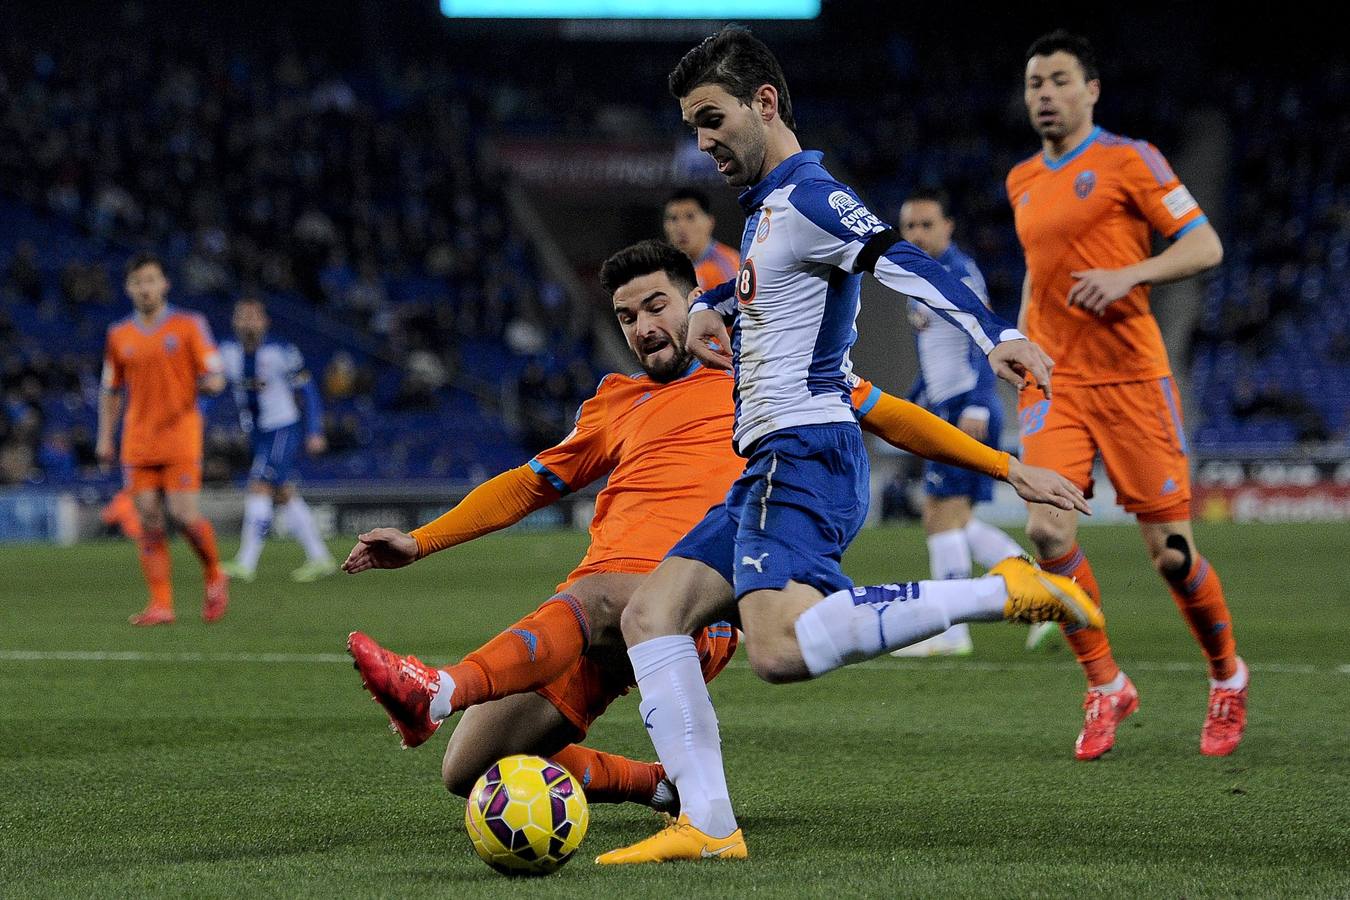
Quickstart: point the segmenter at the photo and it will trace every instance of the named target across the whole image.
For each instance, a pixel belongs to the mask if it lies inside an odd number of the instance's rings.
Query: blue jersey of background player
[[[220,346],[224,370],[234,394],[243,429],[250,436],[252,456],[239,553],[226,567],[230,576],[251,582],[277,506],[282,509],[288,531],[302,544],[307,561],[291,573],[295,581],[312,581],[336,571],[335,563],[319,535],[311,509],[294,490],[294,472],[302,444],[313,455],[326,450],[318,389],[305,369],[301,353],[291,344],[269,340],[267,333],[270,322],[262,301],[245,297],[236,303],[232,322],[236,339]],[[299,392],[306,403],[303,419],[295,397]]]
[[[932,313],[924,304],[909,300],[909,319],[915,330],[920,372],[909,398],[986,444],[998,448],[1003,416],[995,378],[983,354],[969,340],[965,332]],[[994,480],[983,474],[927,460],[924,469],[925,502],[922,513],[933,579],[970,578],[974,562],[987,569],[1024,551],[1009,535],[973,515],[973,505],[991,500]],[[928,188],[913,192],[900,208],[899,231],[904,238],[929,254],[960,280],[988,306],[990,301],[984,279],[975,262],[952,241],[955,225],[945,191]],[[906,657],[968,654],[974,649],[967,624],[961,623],[934,637],[895,651],[892,655]],[[1053,624],[1032,628],[1027,647],[1036,647],[1056,632]]]

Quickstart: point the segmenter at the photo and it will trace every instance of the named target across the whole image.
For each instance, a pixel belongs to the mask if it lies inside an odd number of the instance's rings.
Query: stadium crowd
[[[0,37],[0,177],[2,209],[53,222],[41,244],[16,226],[0,227],[0,482],[69,482],[93,474],[91,427],[103,327],[126,313],[118,263],[133,246],[154,246],[171,259],[177,296],[209,313],[222,340],[229,300],[245,289],[322,318],[335,338],[313,335],[306,349],[330,399],[327,432],[336,453],[375,440],[404,440],[390,414],[459,416],[495,389],[519,412],[513,427],[489,412],[486,428],[510,456],[515,440],[532,452],[553,440],[594,385],[593,310],[583,309],[543,272],[509,208],[506,177],[480,149],[480,137],[501,133],[564,135],[670,134],[675,110],[659,90],[635,101],[623,85],[585,81],[565,52],[549,80],[481,47],[457,57],[414,51],[340,64],[283,36],[249,45],[197,35],[170,41],[146,25],[133,3],[103,33],[44,44]],[[1345,275],[1350,249],[1350,114],[1341,102],[1348,73],[1335,67],[1315,81],[1247,67],[1167,84],[1168,68],[1107,51],[1124,68],[1108,71],[1101,119],[1117,131],[1143,133],[1173,153],[1197,104],[1218,105],[1235,136],[1225,199],[1227,261],[1209,286],[1188,359],[1197,412],[1192,429],[1200,449],[1272,448],[1348,439],[1350,317]],[[892,38],[861,46],[895,89],[864,97],[830,60],[798,61],[799,115],[808,139],[838,159],[873,205],[892,216],[900,198],[920,183],[944,183],[970,231],[961,238],[982,265],[999,312],[1013,316],[1022,272],[1001,175],[1034,147],[1015,97],[1013,69],[956,62],[928,45]],[[208,436],[209,477],[238,472],[243,445],[221,412]],[[670,60],[622,44],[613,50],[659,85]],[[408,459],[406,475],[467,471],[467,457],[418,468],[422,450],[410,445],[388,459]],[[348,353],[340,335],[361,333],[374,353]],[[77,325],[71,340],[52,343],[61,321]],[[1309,118],[1323,123],[1316,133],[1296,126]]]
[[[478,156],[469,108],[445,63],[377,66],[350,74],[287,46],[217,48],[209,42],[131,41],[138,22],[132,5],[114,30],[129,40],[99,37],[37,49],[15,37],[0,48],[0,176],[7,202],[69,226],[58,245],[40,248],[17,233],[0,244],[4,269],[0,323],[5,340],[0,480],[68,481],[91,468],[89,422],[52,421],[53,406],[89,412],[96,392],[100,328],[126,313],[118,263],[131,246],[155,246],[173,262],[177,296],[211,314],[243,290],[314,307],[325,321],[376,340],[377,356],[400,363],[393,379],[343,376],[353,359],[336,340],[310,363],[333,373],[323,379],[337,405],[329,443],[339,451],[373,432],[342,412],[342,401],[355,401],[378,420],[380,410],[435,411],[448,387],[497,375],[491,368],[465,372],[461,348],[472,344],[479,359],[513,348],[544,374],[545,391],[521,386],[531,428],[555,433],[594,384],[584,364],[589,319],[574,314],[562,289],[539,274],[528,245],[511,222],[500,176]],[[220,476],[238,462],[241,445],[221,417],[208,442],[208,473]],[[54,360],[33,318],[81,323],[86,339]],[[216,314],[218,341],[226,319]]]

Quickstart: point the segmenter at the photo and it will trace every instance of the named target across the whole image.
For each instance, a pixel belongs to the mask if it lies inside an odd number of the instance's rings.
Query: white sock
[[[969,578],[972,571],[972,551],[969,545],[964,531],[959,528],[930,535],[927,540],[932,579],[939,580]]]
[[[964,530],[954,529],[931,535],[927,539],[931,574],[934,580],[964,579],[970,578],[972,571],[972,554]],[[939,636],[954,641],[969,640],[969,628],[964,622],[953,625]]]
[[[676,785],[682,811],[696,828],[713,837],[727,837],[737,830],[726,784],[717,718],[703,677],[694,640],[685,634],[653,638],[628,649],[641,699],[640,714],[668,778]]]
[[[439,670],[439,690],[432,698],[429,705],[429,714],[432,722],[440,722],[450,717],[454,711],[451,701],[456,685],[454,680],[446,670]]]
[[[250,493],[246,495],[240,547],[235,560],[247,570],[255,570],[265,537],[270,528],[273,515],[273,500],[270,494]]]
[[[850,663],[861,661],[944,632],[955,622],[1001,621],[1007,596],[1006,584],[1001,576],[987,576],[980,578],[884,585],[846,589],[829,595],[803,613],[794,624],[801,653],[813,678]]]
[[[1093,692],[1106,693],[1113,693],[1124,688],[1126,681],[1126,677],[1123,670],[1119,670],[1117,676],[1111,681],[1100,685],[1090,686],[1089,690]]]
[[[987,569],[1008,558],[1021,555],[1025,552],[1021,546],[1002,530],[980,520],[972,515],[963,529],[970,552],[975,562]]]
[[[1212,689],[1241,690],[1247,686],[1248,678],[1248,668],[1243,660],[1239,657],[1237,668],[1234,674],[1227,679],[1218,680],[1211,678],[1210,685]]]
[[[325,561],[331,559],[330,553],[320,537],[312,512],[302,497],[297,495],[292,497],[286,505],[287,527],[301,544],[309,561]]]

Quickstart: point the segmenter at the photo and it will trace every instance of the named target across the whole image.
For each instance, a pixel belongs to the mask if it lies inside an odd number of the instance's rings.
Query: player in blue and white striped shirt
[[[1003,416],[993,373],[983,356],[960,329],[931,312],[921,302],[909,300],[909,319],[915,330],[920,373],[909,398],[991,447],[998,448]],[[1025,552],[1009,535],[973,515],[973,505],[992,500],[993,482],[987,475],[928,460],[924,467],[925,504],[922,512],[933,579],[970,578],[974,562],[987,569],[1008,558]],[[942,264],[988,306],[990,302],[985,280],[976,263],[952,239],[955,224],[945,191],[927,188],[914,191],[899,209],[900,234]],[[892,652],[892,656],[913,657],[968,654],[974,649],[967,624],[959,622],[942,634]],[[1028,647],[1035,646],[1057,631],[1051,622],[1032,626]]]
[[[736,371],[734,442],[748,465],[723,502],[682,539],[634,595],[621,623],[639,689],[644,725],[682,801],[678,823],[641,843],[599,856],[601,865],[748,855],[728,797],[715,712],[702,681],[691,625],[739,614],[752,670],[771,683],[806,679],[940,633],[956,622],[993,620],[1099,622],[1100,611],[1070,579],[1044,574],[1020,558],[1001,563],[985,578],[855,587],[841,569],[842,554],[862,525],[868,506],[868,460],[848,398],[861,276],[866,272],[963,329],[997,374],[1019,384],[1028,377],[1049,395],[1050,358],[995,315],[951,273],[873,216],[852,191],[824,170],[820,153],[800,149],[785,79],[772,52],[743,28],[728,27],[687,53],[669,79],[685,120],[729,184],[744,188],[739,198],[747,219],[740,249],[742,265],[732,289],[715,288],[692,305],[687,346],[708,365]],[[1060,481],[1045,498],[1064,508],[1088,509],[1079,491]],[[733,314],[733,330],[729,337],[724,317]]]
[[[222,343],[220,350],[226,376],[232,387],[244,431],[250,438],[252,453],[240,547],[236,558],[224,565],[231,577],[252,582],[264,541],[270,529],[276,506],[282,508],[288,530],[302,544],[307,561],[290,574],[299,582],[313,581],[335,572],[337,567],[319,534],[311,509],[295,489],[294,469],[302,446],[313,455],[326,450],[318,389],[306,369],[301,354],[293,344],[268,340],[269,319],[262,301],[247,296],[236,303],[232,322],[237,340]],[[303,418],[295,397],[300,392],[306,404]]]

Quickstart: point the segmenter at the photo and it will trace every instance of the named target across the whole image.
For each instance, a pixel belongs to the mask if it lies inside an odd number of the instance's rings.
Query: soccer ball
[[[536,756],[514,755],[499,760],[483,774],[470,792],[465,812],[465,826],[473,846],[480,858],[492,868],[506,875],[544,875],[554,872],[573,855],[586,833],[589,817],[588,806],[580,785],[570,773],[560,765]]]

